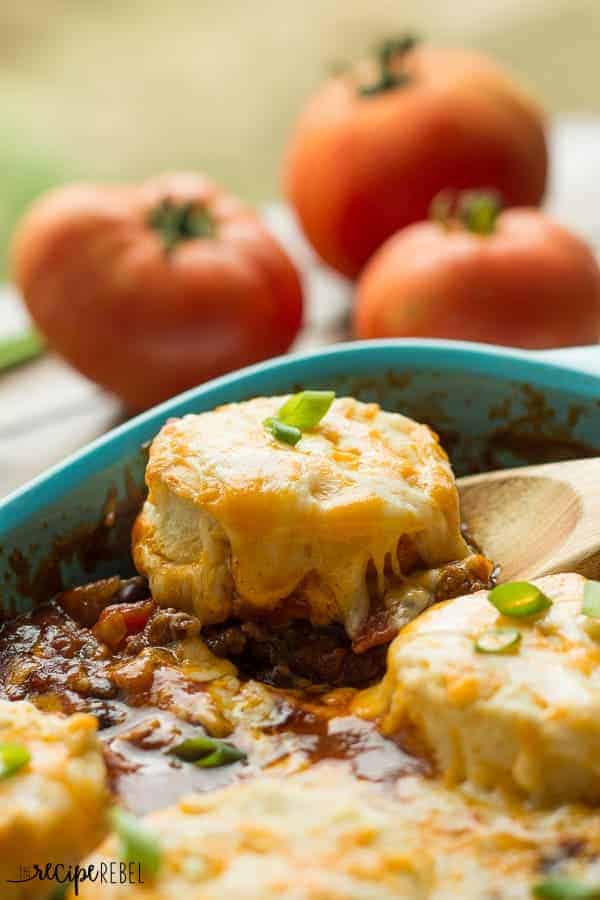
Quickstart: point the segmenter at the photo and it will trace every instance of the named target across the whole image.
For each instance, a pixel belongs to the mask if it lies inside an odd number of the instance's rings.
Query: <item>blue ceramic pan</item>
[[[0,568],[2,607],[8,613],[28,608],[33,602],[48,597],[61,588],[115,573],[127,574],[131,568],[128,537],[132,519],[143,498],[144,448],[167,418],[210,409],[217,405],[258,395],[285,393],[306,387],[334,389],[338,395],[353,395],[428,422],[440,433],[458,474],[529,463],[600,454],[600,376],[577,369],[577,356],[530,354],[479,345],[437,341],[379,341],[337,345],[323,351],[279,358],[212,381],[147,412],[107,434],[9,497],[0,506]]]

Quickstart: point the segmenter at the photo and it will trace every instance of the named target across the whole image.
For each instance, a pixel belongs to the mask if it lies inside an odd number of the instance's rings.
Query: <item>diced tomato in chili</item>
[[[155,604],[151,599],[143,602],[133,603],[114,604],[105,608],[100,615],[92,631],[97,639],[107,644],[113,649],[119,646],[129,636],[141,632],[144,628],[155,609]]]

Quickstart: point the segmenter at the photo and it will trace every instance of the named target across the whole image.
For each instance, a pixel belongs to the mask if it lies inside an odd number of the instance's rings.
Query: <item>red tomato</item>
[[[301,327],[302,295],[299,277],[290,259],[254,213],[202,176],[191,174],[164,175],[137,186],[75,185],[52,192],[37,202],[20,226],[13,245],[14,275],[34,321],[53,347],[85,375],[117,394],[133,409],[147,407],[219,374],[286,351]]]
[[[301,116],[289,144],[283,174],[284,188],[313,247],[327,263],[349,277],[355,277],[376,249],[399,228],[424,219],[433,198],[443,188],[463,189],[484,186],[501,191],[507,205],[538,205],[544,193],[547,169],[547,153],[542,116],[536,106],[498,66],[483,56],[457,49],[414,46],[409,42],[392,43],[383,48],[377,70],[373,61],[328,81],[312,99]]]
[[[474,199],[474,217],[464,225],[455,219],[447,223],[424,222],[405,229],[389,239],[373,257],[358,281],[354,331],[361,338],[399,337],[428,337],[470,340],[536,349],[592,343],[600,338],[600,270],[593,254],[583,241],[535,209],[511,209],[498,215],[474,196],[464,207],[466,211]]]
[[[142,631],[156,607],[151,599],[142,602],[129,604],[125,603],[111,605],[105,608],[100,615],[96,624],[92,630],[97,639],[107,644],[114,649],[120,646],[127,637]]]

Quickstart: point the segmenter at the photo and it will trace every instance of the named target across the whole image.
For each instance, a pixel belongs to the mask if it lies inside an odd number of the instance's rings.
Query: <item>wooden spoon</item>
[[[499,566],[501,581],[526,579],[559,572],[575,572],[591,578],[600,578],[600,457],[512,469],[458,479],[463,519],[471,535],[488,557]]]

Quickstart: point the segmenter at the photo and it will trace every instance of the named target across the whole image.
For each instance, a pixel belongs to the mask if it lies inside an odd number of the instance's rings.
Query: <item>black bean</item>
[[[119,590],[110,603],[136,603],[148,599],[150,593],[148,583],[146,578],[142,576],[136,576],[124,582]]]

